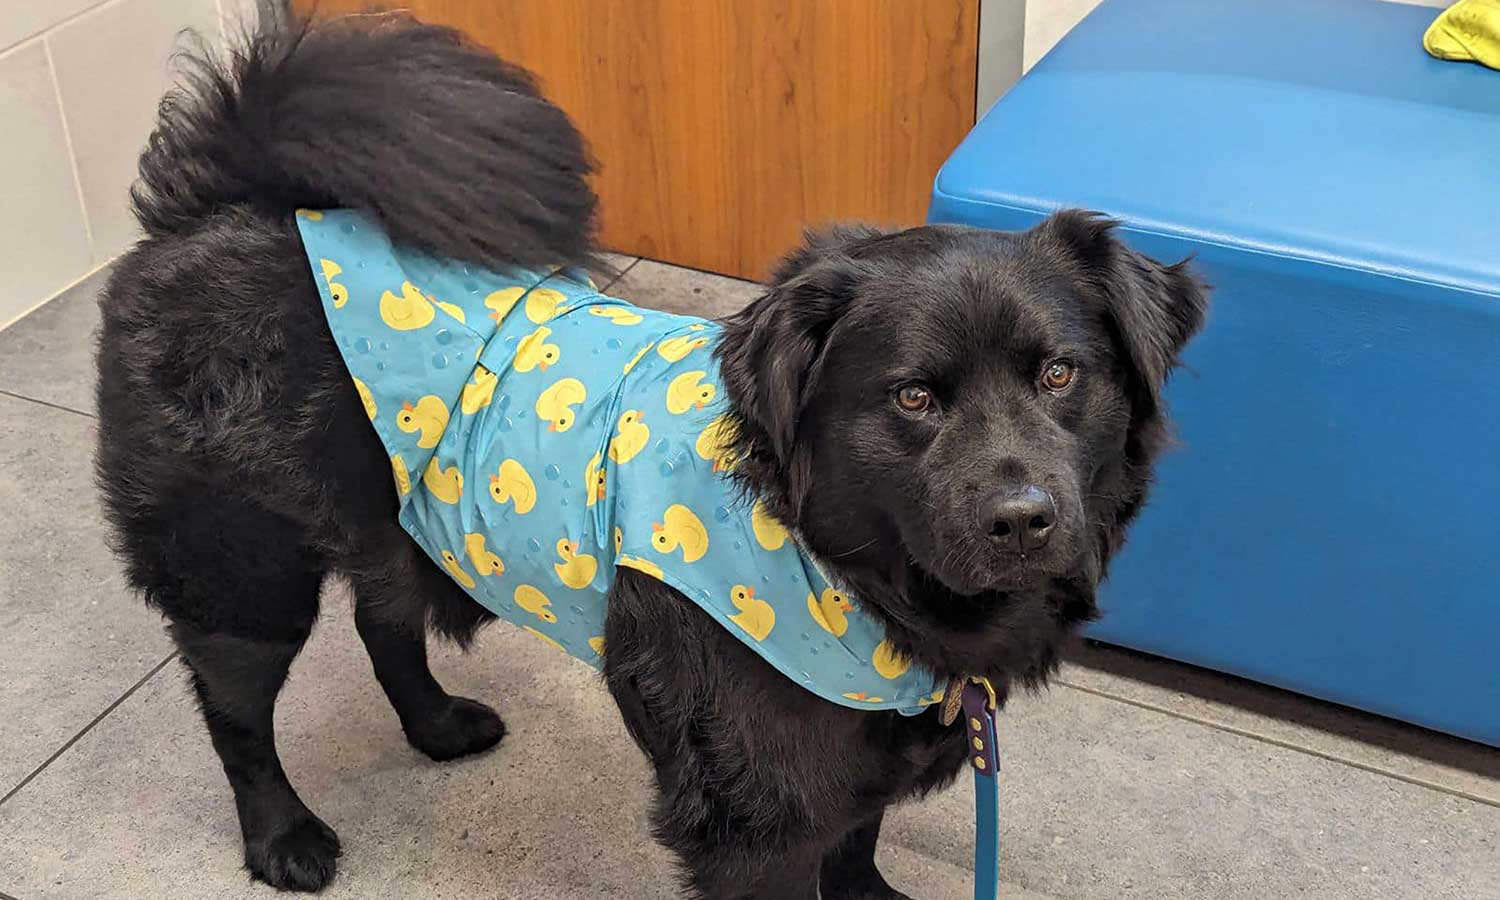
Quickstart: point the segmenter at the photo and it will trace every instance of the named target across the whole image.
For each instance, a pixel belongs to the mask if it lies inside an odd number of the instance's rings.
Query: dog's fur
[[[318,890],[332,878],[340,843],[290,786],[274,750],[271,711],[288,669],[312,627],[326,574],[352,582],[358,631],[411,744],[440,761],[493,748],[506,730],[490,707],[447,694],[428,671],[424,643],[428,629],[464,644],[491,616],[426,559],[398,525],[387,460],[331,339],[291,214],[295,206],[358,208],[378,218],[398,242],[493,268],[589,261],[594,207],[583,141],[527,76],[445,29],[383,15],[310,24],[271,22],[223,69],[201,59],[186,89],[165,100],[134,199],[147,237],[115,267],[101,308],[98,475],[131,582],[167,617],[235,796],[250,873],[280,888]],[[812,237],[777,269],[765,294],[727,322],[719,357],[744,459],[736,475],[883,620],[895,645],[932,670],[1034,686],[1054,667],[1063,638],[1095,613],[1094,590],[1145,496],[1152,463],[1168,438],[1159,392],[1183,344],[1202,322],[1205,290],[1183,266],[1165,267],[1127,250],[1099,216],[1068,211],[1021,235],[935,225],[891,233],[847,227]],[[778,674],[739,641],[661,582],[622,568],[609,598],[604,675],[629,730],[657,769],[656,835],[680,857],[688,886],[709,898],[896,898],[872,863],[884,807],[951,781],[966,758],[961,728],[940,726],[935,710],[913,717],[832,706]],[[1056,496],[1059,522],[1045,549],[1024,556],[1000,547],[976,509],[994,489],[1035,482]],[[1038,371],[1060,356],[1077,364],[1077,381],[1059,395],[1038,387]],[[921,416],[899,410],[892,392],[920,380],[937,402]]]

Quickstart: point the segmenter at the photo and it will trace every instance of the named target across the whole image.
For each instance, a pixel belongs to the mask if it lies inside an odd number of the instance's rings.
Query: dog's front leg
[[[912,900],[908,896],[892,888],[877,869],[874,856],[883,817],[883,811],[871,820],[850,831],[841,842],[827,853],[822,860],[820,880],[822,900]]]
[[[708,900],[819,900],[818,879],[823,850],[821,846],[789,848],[777,847],[778,840],[742,823],[720,822],[692,829],[695,833],[660,831],[664,843],[678,853],[695,896]]]

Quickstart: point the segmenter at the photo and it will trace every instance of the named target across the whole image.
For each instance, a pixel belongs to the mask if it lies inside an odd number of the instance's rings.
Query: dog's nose
[[[981,527],[987,527],[990,538],[1000,547],[1025,552],[1039,549],[1047,543],[1056,521],[1056,504],[1050,492],[1036,485],[1028,485],[1018,488],[1011,488],[995,492],[984,500],[981,509]]]

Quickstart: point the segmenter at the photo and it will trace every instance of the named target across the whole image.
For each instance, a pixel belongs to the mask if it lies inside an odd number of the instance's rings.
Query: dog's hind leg
[[[203,632],[188,625],[174,624],[170,630],[182,651],[214,745],[233,790],[244,843],[245,864],[252,876],[283,890],[318,891],[332,879],[341,850],[336,833],[308,809],[288,781],[274,746],[273,714],[275,700],[302,642],[271,642]]]
[[[476,605],[445,575],[418,554],[403,534],[398,557],[379,573],[363,572],[351,575],[356,597],[355,623],[370,658],[378,681],[396,712],[410,744],[435,761],[445,761],[489,750],[498,744],[507,732],[502,719],[491,707],[477,701],[448,694],[430,671],[425,644],[426,629],[425,616],[434,604]]]
[[[245,864],[253,876],[281,889],[317,891],[333,877],[340,848],[336,834],[307,808],[289,782],[275,748],[273,722],[274,706],[291,664],[310,633],[318,612],[323,561],[305,545],[302,527],[250,500],[196,483],[138,505],[116,506],[131,579],[170,620],[169,630],[188,669],[213,744],[232,788],[244,842]]]

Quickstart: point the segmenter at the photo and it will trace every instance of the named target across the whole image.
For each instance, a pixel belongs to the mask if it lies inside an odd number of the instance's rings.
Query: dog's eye
[[[1076,374],[1076,369],[1071,363],[1061,360],[1054,360],[1046,365],[1043,369],[1040,378],[1040,382],[1043,388],[1052,393],[1060,393],[1066,390],[1073,382]]]
[[[933,406],[933,398],[930,391],[921,385],[909,384],[898,389],[895,396],[896,403],[905,412],[916,414],[927,412]]]

